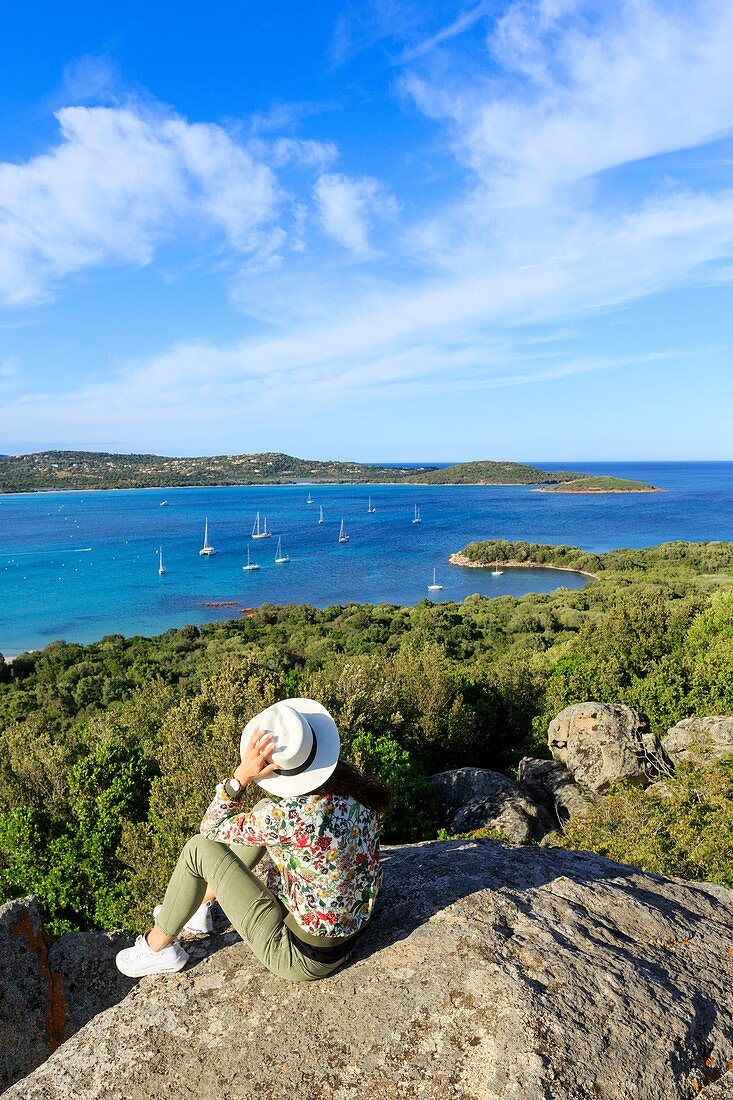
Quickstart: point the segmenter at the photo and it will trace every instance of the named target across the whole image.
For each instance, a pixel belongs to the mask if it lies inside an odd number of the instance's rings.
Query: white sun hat
[[[297,796],[312,792],[330,777],[339,761],[340,739],[335,721],[322,704],[310,699],[292,698],[277,702],[251,719],[241,733],[240,756],[244,752],[255,729],[270,733],[276,743],[271,758],[280,770],[257,782],[266,792],[282,797]]]

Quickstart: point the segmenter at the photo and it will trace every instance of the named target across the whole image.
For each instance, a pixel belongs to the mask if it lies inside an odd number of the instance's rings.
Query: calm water
[[[0,652],[10,655],[60,639],[85,642],[111,632],[152,635],[176,626],[238,616],[237,608],[206,608],[203,602],[233,600],[242,605],[300,603],[391,602],[411,605],[426,597],[434,566],[444,590],[430,595],[435,600],[461,600],[475,591],[492,597],[580,586],[583,578],[547,570],[507,570],[497,579],[488,571],[453,568],[446,559],[470,540],[492,537],[577,545],[597,552],[621,546],[646,546],[669,540],[733,539],[733,463],[573,463],[571,468],[649,481],[668,491],[662,494],[619,496],[570,496],[540,493],[524,487],[313,486],[314,505],[307,506],[308,487],[216,488],[51,493],[0,496]],[[248,538],[258,509],[292,558],[290,564],[274,565],[276,538],[254,541]],[[204,520],[207,516],[216,557],[200,558]],[[249,573],[241,571],[248,545],[261,570]],[[341,546],[336,539],[342,515],[351,541]],[[163,548],[167,574],[157,574],[159,545]],[[421,508],[422,524],[411,523],[415,503]],[[377,512],[368,516],[366,509],[369,491]],[[326,523],[318,526],[318,504],[323,504]],[[565,469],[572,464],[539,464]]]

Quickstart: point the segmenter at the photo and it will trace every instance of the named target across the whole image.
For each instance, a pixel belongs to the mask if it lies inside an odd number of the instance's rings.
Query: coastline
[[[521,562],[514,560],[499,560],[498,564],[506,568],[525,569],[546,569],[571,573],[589,578],[594,580],[598,579],[598,575],[585,571],[548,563],[530,562]],[[466,557],[460,552],[455,552],[449,556],[449,562],[454,565],[467,568],[490,569],[496,563],[492,562],[478,562]]]
[[[362,486],[377,488],[381,486],[397,487],[401,486],[430,489],[437,488],[463,488],[482,487],[525,488],[534,491],[548,491],[531,482],[447,482],[425,483],[402,480],[396,481],[357,482],[353,481],[310,481],[285,482],[281,481],[238,483],[212,483],[192,485],[128,486],[98,487],[61,487],[18,490],[0,490],[0,497],[34,496],[45,494],[105,492],[162,492],[183,489],[250,488],[288,488],[326,486]]]
[[[534,491],[546,493],[555,493],[567,495],[632,495],[661,493],[667,491],[657,487],[645,489],[593,489],[593,488],[577,490],[558,488],[542,487],[534,490]]]

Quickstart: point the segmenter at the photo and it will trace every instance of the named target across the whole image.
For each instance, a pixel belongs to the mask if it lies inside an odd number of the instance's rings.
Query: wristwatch
[[[241,783],[234,777],[229,777],[222,785],[225,793],[230,801],[238,801],[242,796],[244,792],[244,789]]]

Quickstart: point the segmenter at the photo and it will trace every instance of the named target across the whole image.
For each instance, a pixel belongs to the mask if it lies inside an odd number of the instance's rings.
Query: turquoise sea
[[[239,616],[239,607],[297,602],[321,606],[351,602],[414,604],[424,598],[459,601],[474,592],[497,597],[583,585],[583,577],[549,570],[505,570],[500,578],[487,571],[450,566],[448,556],[471,540],[494,537],[579,546],[598,552],[621,546],[641,547],[669,540],[733,539],[733,463],[536,463],[547,468],[569,468],[646,480],[666,490],[661,494],[617,496],[571,496],[541,493],[526,487],[298,486],[199,488],[0,495],[0,651],[7,656],[60,639],[87,642],[109,633],[152,635],[181,625]],[[275,537],[253,542],[250,535],[256,511],[266,517]],[[205,518],[216,556],[200,556]],[[278,534],[291,561],[279,566],[273,562]],[[243,573],[247,546],[261,569]],[[427,593],[434,567],[443,590]],[[338,543],[338,527],[343,516],[349,543]],[[158,547],[162,548],[167,574],[158,576]],[[211,608],[204,603],[234,601],[238,606]],[[366,514],[369,493],[377,512]],[[324,525],[316,523],[321,503],[325,514]],[[412,524],[415,504],[423,522]],[[309,488],[316,503],[306,504]]]

